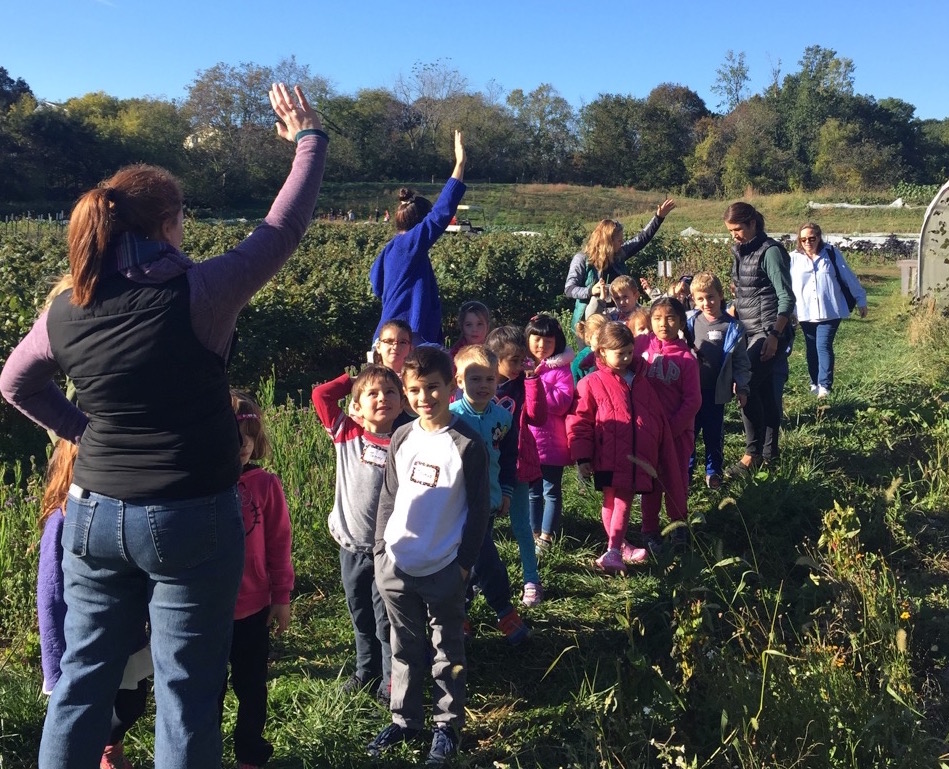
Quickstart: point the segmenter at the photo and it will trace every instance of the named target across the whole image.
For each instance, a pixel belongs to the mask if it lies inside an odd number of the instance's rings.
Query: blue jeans
[[[529,484],[525,482],[519,482],[514,485],[509,513],[511,530],[517,543],[523,570],[523,578],[524,584],[531,582],[540,584],[535,546],[529,516]]]
[[[562,481],[564,468],[561,466],[541,465],[542,479],[537,481],[530,486],[529,501],[531,527],[534,533],[552,534],[559,525],[562,512]]]
[[[696,416],[695,423],[695,430],[696,438],[700,431],[703,435],[706,460],[705,476],[717,475],[722,477],[724,461],[724,416],[725,404],[716,404],[715,399],[715,389],[707,390],[703,389],[701,406]],[[689,470],[690,478],[696,464],[696,454],[694,449],[690,459]]]
[[[217,703],[226,672],[236,599],[244,561],[244,528],[236,487],[215,495],[187,500],[158,500],[132,504],[95,493],[77,492],[71,488],[62,535],[65,600],[68,606],[64,628],[67,648],[61,663],[62,675],[50,699],[40,747],[39,768],[96,767],[108,739],[114,699],[129,655],[140,645],[142,624],[150,620],[156,706],[155,769],[200,769],[221,764],[221,741]]]
[[[833,386],[835,357],[833,347],[834,340],[840,323],[839,319],[818,322],[799,322],[805,341],[806,361],[811,384],[822,387],[829,391]]]

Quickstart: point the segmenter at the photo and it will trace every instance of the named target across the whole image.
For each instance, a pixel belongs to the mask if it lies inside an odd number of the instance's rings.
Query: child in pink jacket
[[[669,422],[675,444],[679,470],[687,489],[689,476],[689,461],[694,450],[695,436],[695,419],[702,402],[698,362],[693,353],[689,341],[680,337],[680,332],[688,334],[685,308],[675,297],[664,296],[654,301],[649,310],[651,334],[636,338],[636,351],[647,361],[646,376],[655,389]],[[648,547],[655,548],[661,544],[659,533],[659,515],[662,499],[661,490],[642,496],[643,534]]]
[[[575,390],[571,367],[575,352],[567,345],[564,333],[556,319],[549,315],[539,314],[532,317],[525,330],[529,352],[535,363],[534,371],[543,383],[547,404],[547,419],[543,424],[528,426],[536,442],[542,478],[531,484],[529,496],[530,521],[536,545],[535,550],[539,558],[549,548],[562,513],[562,480],[564,467],[572,464],[567,439],[566,416],[575,401]]]
[[[595,487],[604,493],[602,520],[607,536],[607,550],[594,564],[605,573],[624,572],[625,564],[642,562],[648,558],[648,550],[631,546],[625,539],[631,503],[637,492],[645,496],[663,490],[667,495],[667,511],[672,520],[684,520],[686,516],[686,491],[670,426],[655,390],[645,378],[646,361],[634,355],[633,335],[628,327],[618,322],[609,322],[601,330],[596,339],[597,370],[580,380],[577,386],[578,398],[574,411],[566,418],[570,450],[581,476],[593,479]]]
[[[269,456],[270,444],[262,422],[262,410],[249,395],[232,390],[232,401],[242,442],[240,456],[243,472],[238,483],[245,531],[245,564],[235,609],[233,634],[230,653],[231,683],[238,700],[238,712],[234,733],[234,749],[238,764],[262,767],[270,758],[274,748],[263,736],[267,712],[267,687],[270,627],[274,626],[278,635],[286,630],[290,620],[290,594],[294,584],[294,572],[291,561],[291,522],[281,479],[250,462]],[[225,679],[221,699],[221,710],[227,685]]]

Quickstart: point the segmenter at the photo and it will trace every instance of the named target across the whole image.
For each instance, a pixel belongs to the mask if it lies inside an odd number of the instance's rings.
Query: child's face
[[[442,375],[437,373],[419,377],[410,371],[404,377],[403,384],[410,408],[419,415],[420,424],[423,429],[434,430],[447,426],[451,420],[449,405],[454,386],[443,380]]]
[[[650,330],[648,326],[647,319],[640,314],[633,318],[630,328],[633,332],[634,336],[644,335],[648,334]]]
[[[242,466],[246,465],[250,462],[252,454],[253,454],[256,442],[254,438],[246,434],[242,430],[241,434],[242,438],[242,443],[240,453],[240,461]]]
[[[607,367],[615,373],[620,374],[624,374],[628,369],[632,361],[634,348],[632,343],[616,349],[607,349],[601,348],[599,351],[600,358]]]
[[[377,345],[382,364],[400,374],[405,360],[412,350],[412,343],[410,335],[403,330],[389,327],[382,330]]]
[[[678,339],[681,328],[680,318],[676,312],[670,307],[661,306],[656,308],[651,315],[651,323],[653,332],[660,341],[672,341]]]
[[[499,356],[499,360],[498,373],[502,380],[509,380],[516,379],[524,371],[524,359],[527,351],[523,349],[511,347],[504,350],[503,354]]]
[[[355,412],[362,418],[364,427],[375,433],[390,432],[392,425],[402,409],[402,394],[401,389],[387,379],[377,379],[371,381],[363,388],[355,402]]]
[[[721,314],[723,301],[724,297],[713,288],[706,290],[693,290],[692,297],[695,307],[701,311],[708,320],[716,320]]]
[[[478,411],[482,411],[495,396],[497,391],[498,375],[497,370],[492,367],[475,364],[470,364],[465,368],[463,374],[456,375],[456,382],[463,391],[466,398]]]
[[[462,323],[462,333],[466,342],[471,345],[478,345],[483,344],[489,330],[487,320],[480,314],[473,312],[469,312],[465,314]]]
[[[531,334],[528,339],[528,347],[531,355],[535,361],[540,362],[548,358],[553,355],[556,343],[555,338],[551,336],[543,336]]]
[[[637,306],[637,300],[633,291],[628,286],[611,292],[613,300],[617,308],[620,312],[627,313],[631,312]]]

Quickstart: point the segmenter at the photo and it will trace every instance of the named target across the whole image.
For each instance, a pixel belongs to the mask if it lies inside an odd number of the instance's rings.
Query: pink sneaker
[[[647,561],[649,557],[649,553],[646,549],[634,547],[628,542],[624,540],[621,547],[621,558],[625,564],[638,564]]]
[[[625,572],[625,565],[619,551],[614,549],[609,549],[599,558],[595,560],[595,566],[602,571],[611,574],[617,574]]]
[[[121,741],[113,745],[106,746],[100,760],[100,769],[133,769],[133,766],[124,754],[124,745]]]
[[[528,607],[534,607],[540,604],[543,599],[543,591],[542,587],[539,583],[529,582],[524,585],[521,603]]]

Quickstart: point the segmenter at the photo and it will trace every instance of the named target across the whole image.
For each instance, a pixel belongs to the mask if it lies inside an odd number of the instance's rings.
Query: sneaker
[[[830,390],[820,385],[817,389],[817,398],[823,399],[830,395]]]
[[[656,533],[643,535],[645,549],[649,552],[652,557],[657,558],[660,556],[663,550],[663,540],[660,534]]]
[[[367,749],[370,756],[375,757],[380,756],[382,752],[396,745],[413,741],[420,735],[421,730],[408,728],[395,723],[390,723],[379,733],[373,741],[368,744]]]
[[[709,489],[716,490],[720,489],[722,485],[722,476],[716,473],[714,473],[706,476],[706,484]]]
[[[687,526],[678,526],[669,535],[670,543],[676,548],[683,548],[689,545],[690,537],[690,532]]]
[[[619,551],[615,549],[609,549],[601,556],[595,560],[595,566],[603,572],[611,574],[617,574],[625,572],[625,565],[622,557]]]
[[[625,564],[635,564],[642,563],[648,559],[649,553],[646,549],[635,547],[628,542],[624,540],[621,547],[621,558]]]
[[[540,535],[535,538],[535,555],[539,561],[550,549],[552,545],[552,539],[548,536]]]
[[[819,389],[818,385],[811,383],[809,387],[810,391],[811,394],[816,396],[818,394],[819,390]]]
[[[375,694],[375,699],[388,710],[391,705],[391,681],[385,685],[380,685]]]
[[[541,584],[533,582],[529,582],[524,585],[521,603],[528,607],[534,607],[540,604],[543,599],[543,590]]]
[[[751,463],[747,465],[739,461],[729,467],[725,472],[725,477],[730,480],[734,480],[740,478],[745,477],[756,471],[761,466],[762,462],[760,457],[752,457]]]
[[[498,626],[510,645],[515,646],[519,645],[530,638],[530,630],[516,611],[512,608],[508,613],[498,619]]]
[[[369,682],[365,681],[357,675],[353,674],[341,685],[341,691],[345,694],[355,694],[367,687]]]
[[[120,741],[114,745],[106,746],[100,760],[100,769],[133,769],[133,766],[125,756],[123,742]]]
[[[433,737],[431,747],[425,765],[429,767],[438,767],[446,765],[458,752],[460,738],[457,732],[449,725],[438,725],[433,730]]]

